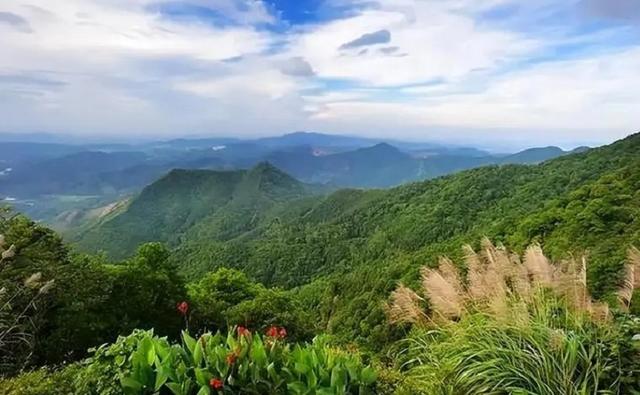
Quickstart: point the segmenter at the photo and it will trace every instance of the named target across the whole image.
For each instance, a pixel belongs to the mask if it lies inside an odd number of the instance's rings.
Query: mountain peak
[[[260,163],[248,170],[243,178],[241,189],[245,190],[248,188],[252,190],[259,190],[263,192],[279,194],[288,194],[292,191],[298,193],[304,189],[304,184],[273,165],[269,162],[265,161]]]
[[[248,171],[248,174],[255,174],[266,175],[274,173],[278,174],[286,174],[268,161],[260,162]]]
[[[385,142],[381,142],[381,143],[376,144],[370,148],[377,150],[386,150],[399,151],[399,149],[395,147],[390,144]]]
[[[391,157],[400,158],[404,158],[409,156],[396,147],[386,142],[382,142],[366,148],[359,149],[359,151],[368,155],[374,155],[377,157],[383,156],[387,158]]]

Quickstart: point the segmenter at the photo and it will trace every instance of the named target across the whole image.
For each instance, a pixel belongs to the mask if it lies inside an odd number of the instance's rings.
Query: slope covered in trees
[[[116,254],[132,248],[134,244],[119,243],[117,235],[128,241],[145,232],[144,228],[166,230],[166,234],[155,239],[173,242],[172,261],[188,279],[195,279],[222,266],[240,269],[261,283],[295,289],[311,308],[323,313],[315,315],[319,324],[346,339],[358,338],[370,344],[380,344],[380,340],[388,337],[381,302],[399,280],[412,281],[420,265],[435,261],[441,253],[459,257],[461,244],[478,242],[485,235],[520,251],[532,242],[541,242],[553,258],[561,258],[570,254],[588,254],[591,262],[588,273],[593,294],[598,298],[607,297],[620,281],[622,262],[629,244],[639,244],[640,135],[635,135],[612,145],[556,159],[539,165],[527,166],[510,165],[484,167],[429,181],[411,184],[388,190],[343,190],[324,196],[306,197],[303,186],[270,166],[263,165],[262,170],[281,181],[262,184],[251,177],[256,171],[236,175],[239,181],[225,191],[233,198],[225,197],[223,206],[207,202],[207,213],[189,200],[193,193],[173,188],[160,188],[165,180],[151,186],[137,199],[138,206],[148,208],[149,213],[136,214],[135,201],[127,211],[91,230],[89,236],[102,241],[92,245]],[[170,219],[193,218],[177,225],[153,222],[154,215]],[[214,201],[218,193],[204,189],[201,199]],[[91,246],[91,237],[83,236],[80,245]],[[151,191],[159,191],[156,200],[150,199]],[[147,233],[144,241],[152,241],[155,235]],[[269,192],[257,185],[270,185]]]
[[[247,171],[174,170],[156,182],[147,187],[128,206],[104,219],[79,237],[79,245],[94,251],[103,250],[113,257],[122,257],[131,254],[139,244],[150,241],[159,241],[175,245],[185,238],[187,232],[200,232],[217,240],[225,240],[253,229],[262,218],[269,215],[269,209],[284,202],[310,196],[315,188],[299,182],[266,163],[262,163]],[[206,223],[206,227],[198,231],[198,223]]]

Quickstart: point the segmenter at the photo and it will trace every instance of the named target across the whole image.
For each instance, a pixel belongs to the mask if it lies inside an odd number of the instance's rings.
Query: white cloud
[[[617,26],[577,34],[579,20],[528,29],[539,18],[546,20],[559,11],[575,7],[579,0],[522,2],[514,0],[380,0],[347,17],[294,27],[285,32],[258,28],[259,24],[279,22],[262,2],[249,0],[188,0],[189,4],[209,9],[230,21],[222,25],[202,18],[172,18],[159,12],[153,0],[29,0],[3,0],[0,11],[10,23],[0,23],[0,131],[48,130],[81,133],[122,134],[189,134],[198,132],[231,135],[256,135],[308,129],[414,138],[437,138],[446,129],[446,138],[467,141],[469,136],[518,139],[524,134],[532,140],[604,140],[638,128],[640,118],[635,110],[640,104],[640,46],[628,42],[624,45],[609,45],[631,28]],[[499,20],[481,17],[497,7],[517,7],[518,11]],[[578,51],[571,57],[555,51],[560,47],[591,48]],[[355,3],[347,0],[329,0],[334,3]]]
[[[496,67],[503,63],[531,52],[540,45],[534,40],[526,38],[517,33],[491,29],[479,26],[470,16],[452,12],[446,2],[428,1],[397,2],[384,1],[378,8],[365,11],[351,18],[338,20],[304,30],[293,40],[290,51],[307,59],[320,77],[349,79],[371,86],[390,86],[426,82],[437,79],[457,79],[475,70]],[[347,43],[352,42],[375,31],[390,31],[391,40],[388,44],[398,47],[403,56],[389,56],[379,51],[368,51],[365,55],[354,52],[345,54],[340,48]]]
[[[486,81],[484,86],[473,92],[456,92],[456,84],[410,89],[404,90],[412,95],[410,99],[399,102],[371,101],[337,101],[330,103],[325,102],[322,110],[314,115],[317,120],[330,123],[349,122],[353,128],[363,119],[367,124],[384,125],[389,129],[403,124],[412,129],[414,137],[436,137],[440,128],[473,130],[478,128],[484,133],[499,135],[503,133],[502,139],[522,140],[525,134],[531,139],[536,137],[565,143],[578,137],[583,141],[604,142],[613,137],[620,137],[637,129],[640,124],[640,94],[640,77],[637,72],[640,67],[640,47],[592,58],[539,64]]]

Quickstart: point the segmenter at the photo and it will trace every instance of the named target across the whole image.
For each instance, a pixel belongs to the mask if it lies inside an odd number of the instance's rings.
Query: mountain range
[[[535,165],[491,165],[387,189],[342,189],[331,191],[298,181],[273,165],[264,162],[249,170],[222,171],[212,170],[175,170],[146,188],[130,201],[89,222],[68,237],[80,251],[103,251],[113,259],[130,256],[141,242],[162,241],[171,248],[171,262],[187,279],[194,280],[223,266],[242,270],[250,277],[267,285],[288,288],[309,310],[317,313],[316,325],[339,337],[353,339],[375,348],[394,337],[385,323],[383,302],[399,282],[414,282],[420,266],[437,264],[437,257],[445,255],[462,261],[460,246],[467,244],[476,249],[484,236],[519,253],[532,243],[541,243],[552,259],[560,260],[570,256],[589,256],[587,275],[593,297],[609,297],[617,290],[628,245],[640,245],[640,137],[640,133],[605,147],[583,150]],[[543,149],[521,154],[527,159],[544,160]],[[390,155],[398,155],[394,149],[384,145],[374,148]]]
[[[491,164],[536,163],[569,153],[556,147],[536,148],[509,155],[496,155],[472,148],[443,146],[434,144],[395,141],[385,142],[365,138],[299,132],[288,135],[250,140],[240,140],[231,138],[183,139],[135,144],[90,144],[80,145],[32,142],[0,142],[0,150],[5,153],[0,161],[0,195],[10,199],[35,218],[49,221],[73,208],[89,209],[108,204],[139,192],[142,188],[176,168],[225,170],[248,169],[261,162],[267,161],[303,182],[321,184],[333,187],[383,188],[436,177],[467,169]]]

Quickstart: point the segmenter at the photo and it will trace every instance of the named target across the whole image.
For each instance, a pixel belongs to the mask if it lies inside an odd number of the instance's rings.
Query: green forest
[[[640,137],[639,133],[607,146],[574,153],[534,165],[491,165],[389,189],[336,189],[303,183],[265,161],[246,171],[173,170],[112,212],[62,235],[8,208],[0,212],[0,394],[162,394],[632,394],[640,392],[640,295],[640,213]]]

